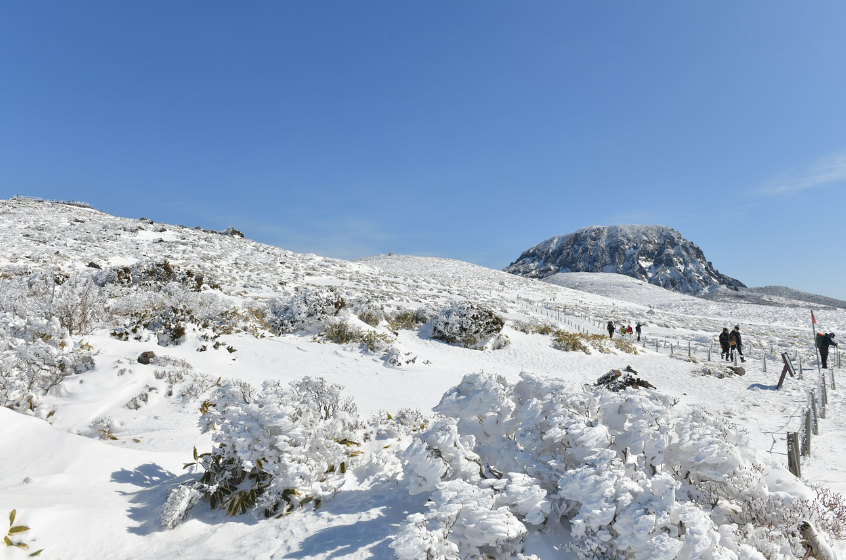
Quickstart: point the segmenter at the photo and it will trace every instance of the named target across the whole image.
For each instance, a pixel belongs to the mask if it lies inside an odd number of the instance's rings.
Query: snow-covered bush
[[[422,307],[414,310],[400,309],[388,315],[386,319],[392,331],[407,330],[412,330],[427,322],[434,316],[434,312],[430,309]]]
[[[370,330],[363,330],[350,325],[349,323],[341,321],[342,322],[331,322],[324,331],[320,333],[319,339],[338,344],[358,344],[371,353],[381,353],[389,350],[394,339],[390,335]]]
[[[618,339],[610,339],[603,335],[568,332],[563,330],[555,330],[552,334],[552,347],[564,351],[579,351],[590,354],[592,349],[605,354],[612,353],[612,349],[616,349],[626,353],[634,354],[638,354],[637,348],[629,341]]]
[[[298,289],[289,299],[272,301],[269,305],[269,310],[267,322],[275,334],[280,334],[315,327],[324,327],[330,318],[335,317],[346,307],[346,300],[339,290],[333,287],[325,288],[305,287]]]
[[[123,321],[123,326],[112,330],[112,336],[122,340],[132,339],[142,341],[154,340],[160,346],[179,345],[190,331],[196,331],[197,336],[209,340],[241,330],[260,336],[259,329],[254,323],[261,318],[248,309],[242,310],[232,305],[216,292],[209,291],[198,293],[188,290],[177,284],[171,284],[158,291],[134,291],[125,293],[112,304],[111,311],[117,320]]]
[[[573,552],[580,558],[658,559],[719,558],[738,559],[789,558],[802,548],[795,529],[800,519],[784,516],[784,492],[770,492],[764,468],[754,462],[744,434],[699,411],[677,410],[675,401],[652,390],[610,392],[600,389],[579,390],[556,380],[536,378],[526,374],[514,385],[498,377],[481,373],[468,376],[445,395],[435,411],[443,417],[411,443],[402,456],[407,487],[411,493],[429,493],[429,513],[409,515],[394,546],[399,558],[425,557],[440,558],[493,556],[514,557],[522,553],[520,527],[548,519],[569,525]],[[508,501],[510,517],[491,515],[491,495],[484,490],[519,479],[522,499]],[[474,512],[488,510],[493,525],[485,529],[492,538],[483,543],[472,528]]]
[[[431,319],[432,338],[452,344],[458,344],[467,348],[483,348],[488,341],[500,333],[504,325],[504,320],[489,309],[470,302],[459,302],[442,309]]]
[[[335,492],[343,482],[348,466],[360,454],[358,437],[363,427],[352,402],[341,397],[341,386],[326,383],[322,378],[306,377],[285,387],[278,382],[267,382],[256,392],[242,383],[225,381],[204,405],[200,425],[204,431],[212,431],[212,439],[217,446],[199,459],[206,471],[201,480],[201,489],[213,508],[222,506],[232,515],[255,509],[267,516],[290,512],[311,502],[318,508],[321,500]]]
[[[96,276],[96,282],[101,286],[112,284],[117,284],[128,287],[133,286],[148,290],[155,291],[171,283],[175,283],[198,293],[204,289],[220,289],[219,284],[209,278],[207,273],[183,268],[166,261],[141,260],[130,266],[113,267],[102,271]]]
[[[545,519],[545,492],[523,475],[515,474],[513,479],[509,476],[500,480],[487,480],[480,484],[471,484],[459,479],[440,483],[427,504],[430,512],[413,514],[408,517],[391,546],[398,560],[478,558],[517,559],[526,560],[538,558],[522,554],[522,542],[529,531],[514,512],[541,522]]]
[[[72,374],[84,373],[94,367],[91,347],[87,344],[75,343],[68,336],[67,329],[61,326],[58,318],[49,319],[36,317],[20,318],[8,313],[0,313],[0,406],[21,410],[34,410],[39,404],[42,397]]]

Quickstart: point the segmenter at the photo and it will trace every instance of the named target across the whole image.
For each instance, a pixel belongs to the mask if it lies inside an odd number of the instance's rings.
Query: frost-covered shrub
[[[470,302],[459,302],[443,309],[434,316],[431,321],[432,329],[432,338],[452,344],[458,344],[467,348],[483,348],[488,341],[500,333],[504,325],[504,321],[491,310]]]
[[[188,289],[197,292],[207,289],[220,289],[220,285],[209,278],[207,273],[183,268],[172,264],[166,260],[161,261],[143,260],[128,266],[113,267],[102,271],[96,276],[96,282],[101,286],[116,284],[127,287],[137,287],[149,290],[156,291],[171,283],[179,284]]]
[[[61,326],[58,318],[47,319],[35,316],[24,319],[0,311],[0,406],[18,410],[35,410],[40,403],[42,397],[72,374],[84,373],[94,367],[91,345],[75,343],[68,337],[67,329]]]
[[[790,558],[802,548],[795,530],[799,519],[783,516],[785,492],[771,492],[764,469],[753,461],[745,435],[699,411],[677,410],[675,401],[652,390],[612,392],[576,389],[557,380],[539,379],[526,374],[514,385],[492,375],[472,374],[445,395],[435,411],[444,417],[414,440],[402,455],[409,493],[430,493],[429,512],[408,517],[394,546],[399,557],[473,557],[483,553],[502,558],[521,553],[520,536],[508,528],[537,522],[544,517],[563,521],[570,529],[573,552],[580,558],[658,559],[717,558],[743,559]],[[494,481],[514,480],[517,472],[526,491],[522,509],[512,502],[508,507],[515,520],[503,518],[487,532],[503,536],[494,552],[477,547],[476,533],[455,529],[464,523],[452,505],[460,494],[461,509],[471,513],[489,507],[484,489]]]
[[[429,321],[435,315],[429,308],[419,308],[415,310],[400,309],[390,314],[386,319],[392,331],[407,330],[412,330]]]
[[[267,321],[273,332],[279,334],[315,327],[325,326],[330,318],[335,317],[346,307],[345,299],[338,289],[331,287],[327,288],[306,287],[300,288],[287,300],[277,300],[270,303]]]
[[[320,501],[337,490],[344,480],[348,466],[359,455],[357,439],[363,426],[358,418],[355,405],[341,396],[341,387],[319,378],[306,377],[285,387],[278,382],[266,382],[259,391],[245,390],[245,385],[230,381],[224,382],[204,405],[200,425],[205,432],[211,430],[215,448],[199,460],[206,471],[201,480],[201,489],[213,508],[221,506],[233,515],[255,508],[266,516],[290,512],[313,501],[315,507],[319,507]]]
[[[530,560],[538,557],[523,555],[522,542],[528,532],[527,527],[517,518],[517,513],[541,523],[545,520],[545,492],[523,475],[516,474],[500,480],[487,480],[480,484],[471,484],[461,480],[440,483],[427,504],[430,511],[424,514],[412,514],[403,525],[391,546],[399,560],[470,558],[493,558]]]
[[[397,367],[397,368],[415,363],[417,359],[417,356],[410,352],[404,352],[394,346],[390,346],[385,352],[383,359],[388,366]]]
[[[608,354],[612,352],[612,348],[627,353],[634,354],[638,354],[638,350],[631,342],[618,339],[610,339],[603,335],[594,334],[576,333],[560,330],[555,330],[552,334],[553,341],[552,344],[553,348],[564,351],[579,351],[590,354],[592,349],[601,353]]]
[[[179,485],[169,490],[167,494],[161,514],[161,523],[163,528],[167,530],[173,529],[182,522],[189,513],[193,507],[202,497],[202,493],[193,485]]]
[[[389,335],[369,330],[362,330],[352,326],[345,322],[334,322],[329,324],[328,328],[319,334],[319,339],[338,344],[349,344],[354,343],[359,344],[368,351],[374,353],[387,352],[394,339]]]
[[[230,334],[240,329],[247,330],[246,326],[253,321],[254,315],[249,312],[235,308],[215,292],[194,293],[176,284],[172,284],[157,292],[133,292],[125,294],[113,304],[112,311],[117,317],[123,317],[123,326],[114,330],[112,336],[124,340],[132,339],[142,341],[153,339],[161,346],[177,345],[183,342],[189,330],[198,331],[198,336],[204,336],[207,341],[225,334]]]

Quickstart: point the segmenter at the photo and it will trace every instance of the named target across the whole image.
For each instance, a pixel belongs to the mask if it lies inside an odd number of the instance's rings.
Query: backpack
[[[824,335],[821,333],[816,333],[815,338],[815,347],[820,349],[823,345]]]

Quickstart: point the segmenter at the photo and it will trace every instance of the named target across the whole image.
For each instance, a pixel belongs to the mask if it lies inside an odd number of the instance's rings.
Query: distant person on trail
[[[833,346],[837,347],[837,345],[833,340],[836,334],[832,333],[828,333],[821,336],[818,333],[817,337],[819,337],[819,350],[822,366],[823,369],[827,369],[827,362],[829,350],[829,346]]]
[[[737,324],[729,336],[729,344],[735,348],[736,348],[737,354],[740,356],[741,362],[746,362],[742,352],[742,340],[740,332],[740,328]],[[734,357],[734,351],[732,351],[732,360]]]
[[[637,334],[637,341],[640,341],[641,337],[642,327],[642,325],[639,321],[636,325],[635,330]]]
[[[614,333],[615,329],[614,325],[612,321],[607,322],[607,329],[609,334],[609,338],[612,338]]]
[[[631,325],[630,324],[626,326],[625,332],[626,334],[629,338],[630,339],[633,332]]]
[[[719,341],[721,348],[721,359],[725,359],[727,361],[731,361],[730,354],[729,332],[727,327],[726,329],[725,326],[719,336]]]

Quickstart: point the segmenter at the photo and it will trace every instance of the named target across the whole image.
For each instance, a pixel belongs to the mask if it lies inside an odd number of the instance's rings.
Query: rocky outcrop
[[[746,287],[743,283],[718,272],[706,258],[698,246],[682,237],[675,229],[660,225],[618,225],[614,226],[591,226],[567,235],[553,237],[522,253],[517,260],[505,268],[506,272],[527,277],[542,278],[561,272],[604,272],[621,274],[637,278],[673,291],[695,295],[703,294],[722,287],[734,290]]]

